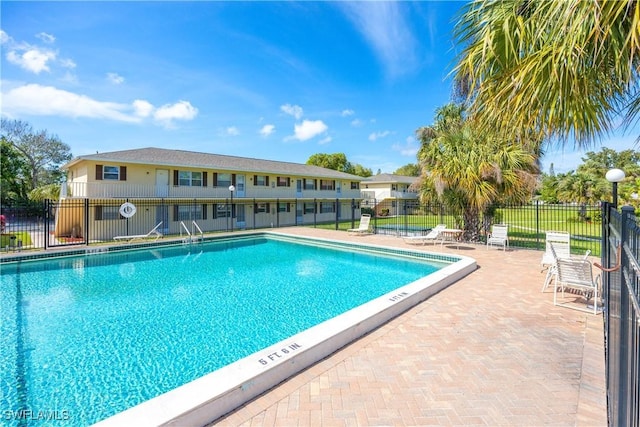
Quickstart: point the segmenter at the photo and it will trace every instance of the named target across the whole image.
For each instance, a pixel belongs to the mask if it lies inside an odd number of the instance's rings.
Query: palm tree
[[[560,177],[557,184],[557,197],[560,202],[575,202],[580,204],[579,216],[581,220],[586,220],[586,204],[594,204],[603,199],[604,194],[607,194],[609,187],[608,183],[599,176],[581,172],[573,173],[573,171]]]
[[[628,126],[637,121],[640,111],[640,4],[637,0],[603,1],[474,0],[465,6],[455,29],[455,38],[463,48],[453,71],[459,92],[471,102],[471,112],[481,117],[482,122],[517,135],[522,131],[533,132],[544,138],[557,137],[566,140],[572,136],[578,144],[587,145],[601,135],[615,128],[621,117],[625,117],[624,124]]]
[[[417,135],[422,144],[417,156],[423,172],[420,180],[421,196],[423,202],[441,202],[461,215],[464,239],[477,242],[481,229],[480,214],[487,214],[490,205],[496,202],[519,202],[529,199],[536,185],[537,159],[533,151],[525,148],[520,144],[510,142],[494,134],[479,131],[475,122],[465,117],[463,105],[449,104],[437,110],[434,125],[417,129]]]

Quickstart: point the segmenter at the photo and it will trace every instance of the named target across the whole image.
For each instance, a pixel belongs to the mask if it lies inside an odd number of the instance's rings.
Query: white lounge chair
[[[597,275],[594,280],[592,264],[588,260],[571,258],[558,258],[556,263],[557,271],[556,285],[554,288],[554,305],[561,306],[587,312],[592,312],[597,315],[598,310],[598,306],[600,282],[600,275]],[[565,290],[576,290],[580,291],[587,302],[593,298],[593,311],[587,306],[583,308],[565,301]],[[557,295],[559,291],[562,293],[563,302],[558,302]]]
[[[445,224],[439,224],[432,228],[428,234],[419,236],[407,236],[403,238],[406,243],[413,244],[421,244],[423,245],[429,242],[436,242],[439,237],[440,231],[447,228]]]
[[[357,228],[349,229],[347,230],[348,234],[356,234],[360,235],[363,234],[367,234],[371,232],[370,227],[370,223],[371,215],[369,214],[362,214],[360,220],[359,227]]]
[[[126,240],[130,242],[137,240],[151,239],[156,240],[164,235],[158,231],[159,227],[164,223],[161,221],[150,231],[146,234],[139,235],[119,236],[115,236],[112,238],[116,241]]]
[[[492,245],[501,245],[505,251],[509,247],[508,230],[508,225],[504,224],[494,224],[492,226],[491,233],[487,237],[487,249]]]

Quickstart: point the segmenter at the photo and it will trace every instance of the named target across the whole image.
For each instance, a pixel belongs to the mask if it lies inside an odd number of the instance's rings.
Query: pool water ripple
[[[437,270],[441,264],[329,249],[260,238],[248,242],[176,247],[30,263],[15,266],[3,266],[0,290],[2,317],[0,328],[0,362],[3,367],[0,385],[0,407],[12,411],[27,409],[34,411],[67,410],[73,424],[91,424],[175,388]]]

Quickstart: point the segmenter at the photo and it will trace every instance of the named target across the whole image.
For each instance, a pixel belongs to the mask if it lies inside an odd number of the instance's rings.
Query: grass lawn
[[[11,237],[15,235],[15,242],[16,248],[18,245],[18,241],[22,241],[22,246],[30,246],[32,243],[31,238],[29,233],[25,231],[21,231],[19,232],[7,233],[3,233],[0,237],[0,247],[4,248],[9,246],[11,241]]]
[[[534,206],[529,207],[505,208],[496,210],[496,218],[501,222],[509,225],[510,246],[544,250],[545,231],[568,231],[572,237],[571,245],[573,254],[584,254],[586,250],[590,250],[592,255],[600,256],[601,223],[597,221],[580,220],[579,213],[580,207],[544,208],[538,209]],[[429,230],[438,224],[443,223],[452,228],[461,228],[453,215],[427,214],[425,215],[403,215],[388,217],[378,217],[372,218],[371,224],[376,227],[402,231],[407,230]],[[359,221],[344,220],[338,222],[338,229],[344,231],[353,227],[358,228]],[[335,222],[315,225],[318,228],[335,229]],[[586,214],[593,214],[598,213],[592,209]],[[599,220],[599,216],[594,215],[594,219]]]

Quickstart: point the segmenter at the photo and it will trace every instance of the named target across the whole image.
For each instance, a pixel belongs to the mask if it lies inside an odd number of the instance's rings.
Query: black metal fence
[[[385,200],[297,199],[146,199],[142,200],[114,199],[97,200],[69,199],[58,202],[49,201],[34,207],[3,207],[1,213],[7,218],[0,247],[5,250],[45,249],[51,247],[114,242],[114,237],[143,236],[155,227],[163,236],[177,236],[191,234],[235,231],[241,229],[254,229],[296,226],[309,226],[343,230],[356,227],[361,213],[372,213],[372,225],[375,233],[403,236],[426,233],[437,224],[445,224],[450,228],[465,229],[461,213],[448,209],[442,205],[426,205],[410,199]],[[588,250],[599,256],[602,232],[601,221],[601,210],[600,206],[530,204],[526,205],[492,207],[488,216],[479,218],[481,231],[478,238],[482,242],[493,223],[504,223],[509,225],[510,246],[534,249],[544,249],[545,231],[570,231],[572,238],[572,251],[581,254]],[[126,203],[131,203],[135,212],[121,210]]]
[[[601,225],[601,205],[555,204],[533,204],[492,206],[486,215],[480,215],[479,221],[480,231],[478,240],[482,242],[490,231],[492,224],[504,223],[508,225],[510,246],[516,247],[543,250],[545,246],[545,232],[550,231],[568,231],[571,235],[572,253],[583,254],[588,250],[595,255],[600,255]],[[439,204],[421,204],[418,200],[399,199],[380,202],[364,200],[361,204],[362,212],[372,214],[372,222],[375,232],[381,234],[395,234],[401,236],[426,233],[438,224],[446,224],[448,228],[465,229],[463,214]]]
[[[603,273],[603,293],[604,303],[606,377],[609,426],[640,426],[640,248],[640,228],[632,208],[628,206],[622,207],[621,212],[606,202],[603,206],[602,241],[603,248],[600,261],[606,269]]]

